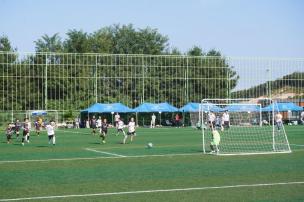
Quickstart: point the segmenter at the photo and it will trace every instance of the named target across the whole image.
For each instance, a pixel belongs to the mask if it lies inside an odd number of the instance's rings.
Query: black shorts
[[[214,127],[215,125],[215,121],[212,122],[210,121],[207,122]]]
[[[101,130],[102,135],[103,134],[107,134],[108,130]]]
[[[91,125],[92,130],[93,129],[96,129],[96,125]]]
[[[48,138],[50,140],[55,136],[53,135],[49,135]]]
[[[6,137],[7,135],[7,140],[10,140],[12,136],[11,134],[7,134]]]
[[[229,127],[229,121],[224,121],[224,124],[222,124],[226,127]]]
[[[29,130],[23,130],[23,136],[27,136],[25,135],[29,134]]]
[[[133,132],[129,132],[126,134],[131,135],[135,135],[136,134],[135,131]]]

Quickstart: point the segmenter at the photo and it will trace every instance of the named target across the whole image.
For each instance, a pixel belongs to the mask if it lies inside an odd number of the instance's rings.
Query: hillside
[[[273,81],[268,82],[252,87],[248,89],[232,92],[232,98],[246,97],[251,98],[256,98],[269,97],[270,94],[273,99],[302,98],[304,98],[304,72],[294,72],[294,73],[284,76],[283,77]]]

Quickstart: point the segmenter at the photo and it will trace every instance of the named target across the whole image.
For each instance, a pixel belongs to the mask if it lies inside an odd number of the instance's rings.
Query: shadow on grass
[[[88,144],[100,145],[100,142],[91,142]]]

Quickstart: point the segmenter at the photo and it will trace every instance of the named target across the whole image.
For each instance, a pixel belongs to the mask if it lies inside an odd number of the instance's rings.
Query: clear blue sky
[[[51,35],[58,32],[63,39],[68,29],[81,29],[87,32],[92,32],[102,27],[111,25],[115,23],[126,24],[132,23],[137,28],[143,28],[148,26],[158,29],[160,33],[168,36],[171,47],[176,47],[184,53],[196,44],[206,51],[212,48],[219,50],[226,56],[297,57],[304,57],[304,0],[298,0],[172,0],[0,0],[0,35],[7,35],[15,47],[20,51],[34,51],[34,42],[44,34]]]

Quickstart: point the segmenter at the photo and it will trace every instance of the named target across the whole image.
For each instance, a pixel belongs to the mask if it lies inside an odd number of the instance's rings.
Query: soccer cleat
[[[24,142],[22,142],[22,146],[24,146]]]
[[[105,144],[107,142],[104,140],[101,142]]]

